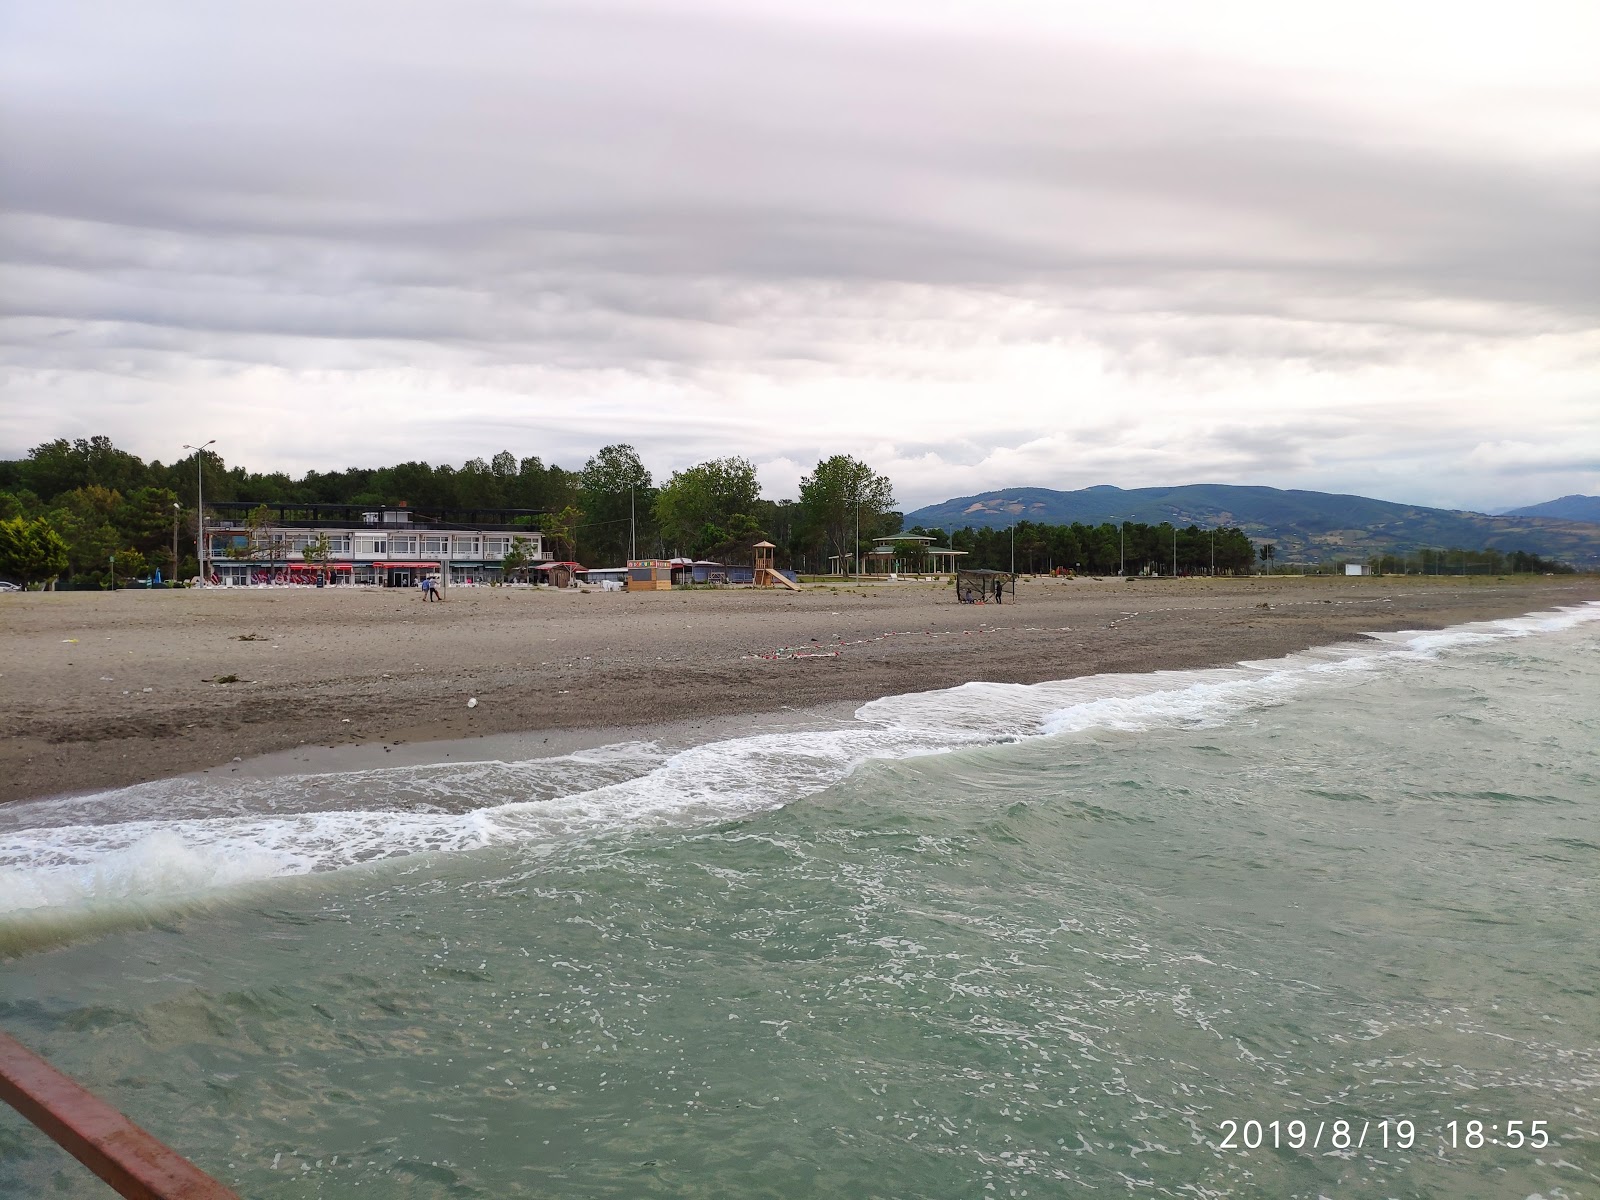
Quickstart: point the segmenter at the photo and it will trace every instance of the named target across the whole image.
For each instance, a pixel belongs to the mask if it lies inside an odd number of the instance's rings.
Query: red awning
[[[380,561],[370,564],[376,568],[386,568],[438,569],[440,565],[438,562],[414,562]]]
[[[353,569],[351,564],[345,563],[334,563],[323,566],[301,563],[289,563],[289,571],[317,571],[321,570],[338,571],[349,571]]]

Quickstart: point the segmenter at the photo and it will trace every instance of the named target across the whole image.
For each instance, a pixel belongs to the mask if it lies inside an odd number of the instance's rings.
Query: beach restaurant
[[[543,510],[505,509],[413,509],[407,506],[221,502],[206,505],[217,515],[206,519],[207,573],[213,582],[230,586],[278,583],[313,583],[321,571],[329,583],[408,587],[448,566],[450,584],[492,583],[504,580],[503,558],[519,542],[527,567],[549,561],[540,530],[531,527]],[[306,549],[316,547],[325,536],[329,557],[325,566],[305,558]]]

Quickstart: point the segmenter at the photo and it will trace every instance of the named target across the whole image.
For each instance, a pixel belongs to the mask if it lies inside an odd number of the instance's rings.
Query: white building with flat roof
[[[424,576],[449,571],[448,583],[460,584],[500,582],[504,576],[503,560],[517,543],[528,566],[548,558],[541,531],[532,524],[543,514],[532,510],[497,509],[465,510],[323,504],[258,504],[233,502],[207,505],[216,512],[206,522],[209,582],[234,586],[275,583],[311,583],[324,573],[329,583],[411,587]],[[326,565],[306,561],[305,551],[326,536],[329,556]]]

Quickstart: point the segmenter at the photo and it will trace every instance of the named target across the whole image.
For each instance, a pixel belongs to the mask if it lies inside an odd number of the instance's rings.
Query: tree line
[[[830,557],[850,555],[877,536],[900,530],[891,481],[848,454],[826,457],[802,480],[798,499],[763,499],[753,462],[737,456],[709,460],[656,481],[629,444],[606,445],[576,470],[503,451],[456,466],[413,461],[393,466],[291,475],[230,466],[215,451],[201,451],[169,463],[147,462],[99,437],[44,442],[19,460],[0,460],[0,573],[29,582],[60,577],[77,584],[103,585],[160,570],[167,578],[195,575],[196,490],[202,481],[205,501],[297,505],[340,504],[464,510],[531,509],[518,523],[543,532],[553,552],[594,565],[616,565],[628,557],[739,556],[764,537],[778,545],[778,564],[815,572],[826,570]]]
[[[1008,528],[962,528],[949,533],[949,547],[968,552],[962,565],[997,570],[1036,574],[1065,569],[1087,574],[1114,574],[1124,569],[1129,574],[1179,575],[1244,573],[1250,571],[1257,552],[1247,534],[1235,527],[1204,528],[1194,525],[1178,528],[1169,523],[1047,524],[1023,520]],[[917,528],[906,532],[943,537],[943,531]]]
[[[777,564],[818,575],[871,549],[875,539],[903,531],[891,481],[849,454],[825,457],[801,481],[797,499],[762,498],[754,463],[738,455],[708,460],[656,481],[630,444],[606,445],[575,470],[505,451],[457,465],[420,462],[291,476],[282,472],[255,473],[206,450],[168,463],[144,461],[103,437],[45,442],[19,460],[0,460],[0,576],[27,583],[59,578],[82,587],[140,578],[157,569],[168,579],[197,575],[194,540],[197,474],[207,501],[395,506],[423,509],[530,509],[521,523],[544,534],[552,552],[593,566],[618,565],[627,557],[689,556],[745,563],[755,540],[775,542]],[[1050,524],[1021,521],[1011,528],[911,529],[966,552],[963,565],[1036,573],[1065,569],[1094,574],[1234,574],[1275,567],[1275,546],[1255,547],[1242,529],[1134,523]],[[1376,570],[1439,573],[1565,572],[1573,569],[1528,553],[1450,549],[1377,557]],[[908,541],[895,546],[901,562],[916,562],[919,543]]]

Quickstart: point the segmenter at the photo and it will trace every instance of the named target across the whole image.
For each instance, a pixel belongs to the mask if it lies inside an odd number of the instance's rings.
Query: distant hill
[[[1162,488],[1122,489],[1105,484],[1075,491],[1017,488],[958,498],[906,513],[905,524],[932,528],[1005,527],[1019,520],[1049,523],[1136,522],[1239,526],[1255,540],[1275,542],[1280,561],[1312,561],[1432,548],[1523,550],[1588,568],[1600,567],[1600,526],[1542,515],[1507,514],[1498,516],[1401,504],[1357,496],[1255,486],[1197,484]]]
[[[1589,496],[1574,494],[1543,503],[1510,510],[1503,514],[1510,516],[1543,517],[1594,523],[1600,523],[1600,496]]]

